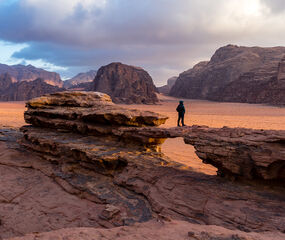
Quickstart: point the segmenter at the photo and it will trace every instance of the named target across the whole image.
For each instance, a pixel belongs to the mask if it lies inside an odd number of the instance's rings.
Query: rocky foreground
[[[23,239],[87,239],[97,235],[99,239],[126,239],[130,236],[137,239],[270,239],[285,239],[285,225],[284,162],[284,131],[260,131],[245,129],[195,127],[165,129],[156,127],[165,122],[167,117],[155,113],[127,110],[114,105],[107,94],[79,92],[64,92],[57,94],[53,94],[29,101],[25,115],[25,120],[33,125],[23,127],[21,132],[9,130],[1,130],[0,173],[2,183],[0,199],[0,233],[3,238],[19,236],[35,232],[43,232],[62,229],[54,232],[30,235]],[[194,145],[200,158],[218,167],[220,171],[236,178],[246,180],[248,184],[230,181],[225,178],[194,172],[191,168],[171,161],[159,151],[160,145],[167,137],[184,137],[185,143]],[[76,227],[92,227],[92,229],[75,229]],[[93,229],[103,227],[111,230]],[[125,227],[112,229],[119,226]]]

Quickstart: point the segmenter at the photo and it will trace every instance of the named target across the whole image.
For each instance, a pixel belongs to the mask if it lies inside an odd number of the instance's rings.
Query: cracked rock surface
[[[50,95],[29,102],[25,118],[32,125],[22,127],[21,131],[5,129],[0,130],[0,177],[1,181],[0,192],[0,237],[5,238],[20,236],[31,233],[25,239],[88,239],[97,234],[99,239],[216,239],[228,240],[245,239],[269,239],[273,235],[284,239],[285,227],[285,200],[284,189],[274,185],[250,184],[228,181],[228,179],[195,172],[189,167],[172,161],[159,151],[159,144],[167,137],[184,137],[185,142],[194,145],[199,156],[205,161],[222,159],[222,163],[240,164],[241,170],[247,166],[246,160],[236,161],[238,157],[236,150],[241,145],[244,153],[243,157],[260,149],[276,149],[275,156],[282,156],[283,131],[260,131],[240,129],[215,129],[197,126],[166,129],[146,126],[157,126],[167,119],[158,114],[135,111],[123,110],[110,102],[107,95],[98,93],[72,92]],[[108,114],[102,116],[104,121],[99,124],[94,117],[99,112],[109,110]],[[90,131],[90,126],[101,127],[106,132]],[[89,118],[83,119],[83,108],[87,115],[92,115],[92,122]],[[87,133],[77,127],[82,125],[87,127]],[[278,179],[284,173],[278,169]],[[90,227],[87,229],[77,229],[77,227]],[[159,238],[163,231],[168,233]],[[229,154],[221,154],[221,149]],[[177,238],[171,238],[175,233]],[[113,107],[116,111],[109,111]],[[206,154],[204,159],[202,153]],[[101,230],[107,228],[112,230]]]

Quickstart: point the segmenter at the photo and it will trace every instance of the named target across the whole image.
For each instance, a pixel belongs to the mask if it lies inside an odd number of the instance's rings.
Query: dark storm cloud
[[[77,3],[70,11],[60,16],[52,12],[52,8],[39,12],[37,5],[28,4],[29,1],[19,1],[7,6],[0,8],[0,38],[10,41],[49,41],[78,46],[93,47],[104,45],[110,45],[114,44],[118,45],[132,44],[136,45],[145,44],[174,44],[194,42],[206,38],[202,22],[195,24],[195,12],[190,13],[184,9],[183,4],[178,4],[173,1],[167,0],[159,0],[155,1],[149,0],[140,1],[120,0],[109,1],[101,8],[95,5],[87,8],[81,3]],[[184,4],[197,9],[196,1],[192,1],[192,4]],[[185,23],[186,19],[190,24]]]

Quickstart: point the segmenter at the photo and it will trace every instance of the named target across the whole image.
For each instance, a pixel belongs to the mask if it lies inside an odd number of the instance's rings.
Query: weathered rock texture
[[[11,66],[3,64],[0,64],[0,75],[3,74],[8,73],[11,77],[14,83],[15,82],[20,82],[25,81],[29,82],[39,78],[43,79],[47,84],[59,87],[63,87],[63,83],[61,79],[59,74],[54,72],[49,72],[39,68],[37,68],[31,65],[26,66],[22,65],[15,65]]]
[[[246,179],[275,180],[280,181],[285,178],[285,131],[263,130],[257,130],[237,128],[229,128],[225,127],[220,129],[196,126],[180,128],[147,128],[147,126],[158,126],[166,122],[167,117],[162,115],[151,112],[143,112],[136,110],[124,109],[113,104],[109,96],[105,94],[93,92],[61,92],[30,100],[27,104],[28,109],[24,114],[26,122],[38,127],[44,127],[56,129],[64,129],[72,132],[97,136],[103,136],[119,142],[126,142],[130,145],[139,145],[143,146],[147,149],[156,149],[166,138],[183,137],[186,144],[190,144],[194,146],[197,154],[205,163],[209,163],[218,168],[220,174],[231,175],[241,178]],[[31,132],[28,127],[27,132]]]
[[[202,62],[198,64],[191,69],[180,74],[175,84],[170,91],[171,96],[199,99],[206,99],[210,100],[255,103],[265,103],[279,105],[285,105],[285,91],[284,81],[280,81],[280,77],[284,75],[284,63],[285,47],[264,48],[256,47],[240,47],[232,45],[228,45],[217,50],[209,62]]]
[[[119,240],[173,240],[217,240],[283,240],[285,236],[284,234],[276,232],[254,233],[247,233],[239,231],[234,231],[215,226],[206,226],[196,225],[183,221],[173,221],[169,222],[157,221],[151,221],[146,223],[136,224],[133,226],[115,228],[106,230],[107,229],[81,228],[74,228],[64,229],[52,232],[44,233],[36,233],[22,237],[9,239],[12,240],[48,240],[52,239],[63,240],[69,239],[84,240],[107,240],[105,239]]]
[[[91,70],[89,71],[84,73],[80,73],[78,74],[72,78],[64,81],[64,85],[63,85],[66,89],[79,87],[78,85],[84,84],[91,83],[94,79],[96,75],[97,71],[93,70]]]
[[[205,127],[191,127],[166,129],[146,126],[157,126],[167,119],[159,114],[127,110],[117,107],[106,94],[87,92],[63,92],[32,100],[27,103],[28,110],[25,114],[26,121],[33,125],[22,127],[23,136],[19,141],[22,145],[39,154],[38,159],[24,157],[14,158],[6,162],[0,157],[0,164],[29,168],[41,172],[53,180],[67,192],[98,205],[98,211],[91,212],[97,225],[108,227],[130,225],[136,222],[144,222],[154,218],[160,220],[174,219],[202,225],[216,225],[231,229],[260,232],[267,231],[285,232],[285,200],[284,191],[272,190],[268,187],[235,183],[219,177],[195,172],[185,165],[173,162],[156,149],[165,138],[183,136],[186,143],[194,144],[199,154],[204,160],[224,169],[230,169],[235,174],[246,178],[250,175],[243,174],[242,168],[255,167],[259,172],[258,177],[268,176],[268,172],[263,171],[275,158],[277,162],[278,174],[272,175],[279,179],[284,173],[278,161],[284,162],[282,155],[284,132],[259,131],[240,129],[213,129]],[[11,223],[5,223],[5,215],[0,218],[4,222],[3,227],[9,236],[21,235],[28,232],[11,232]],[[55,230],[62,227],[48,225],[43,231]],[[252,165],[247,164],[247,154],[252,157]],[[80,226],[90,226],[82,221]],[[41,215],[35,210],[35,216]],[[275,152],[268,157],[273,149]],[[28,230],[36,229],[31,226]]]
[[[120,128],[114,133],[123,138],[136,139],[147,144],[149,138],[156,139],[151,142],[156,143],[160,142],[158,139],[162,139],[178,137],[183,137],[186,144],[190,144],[194,146],[197,155],[206,163],[214,165],[219,170],[219,174],[250,180],[254,179],[265,180],[275,180],[284,186],[285,172],[285,130],[258,130],[239,128],[211,128],[204,126],[192,126],[192,127],[161,129],[149,128],[143,128],[139,129],[133,128]]]
[[[157,90],[150,75],[146,71],[141,68],[127,65],[120,63],[111,63],[111,64],[101,67],[98,71],[93,83],[94,83],[94,90],[105,93],[111,96],[111,97],[115,103],[124,103],[153,104],[158,102],[158,99],[156,95]]]
[[[276,192],[263,188],[259,190],[253,187],[234,184],[215,177],[197,173],[184,166],[170,161],[161,154],[153,152],[145,152],[138,148],[125,148],[116,143],[99,138],[48,129],[33,128],[35,142],[26,142],[33,149],[39,151],[40,155],[25,150],[16,143],[15,139],[21,139],[21,135],[18,131],[0,130],[0,177],[2,184],[0,199],[0,233],[3,238],[23,235],[28,233],[50,231],[63,228],[78,227],[99,227],[110,228],[117,226],[147,221],[153,217],[161,222],[170,218],[201,224],[197,229],[208,231],[210,227],[203,224],[213,224],[232,229],[261,232],[266,231],[285,231],[284,221],[284,194]],[[112,165],[103,163],[117,160],[121,162],[126,161],[120,168],[112,169]],[[196,237],[200,234],[194,226],[186,231],[194,232]],[[281,233],[261,233],[262,236],[273,234],[282,237]],[[88,159],[83,156],[89,152],[93,158]],[[35,237],[43,236],[37,233]],[[68,229],[62,231],[70,233]],[[181,234],[179,230],[175,234]],[[104,169],[109,169],[108,173]]]
[[[62,92],[45,96],[32,100],[27,103],[28,111],[26,111],[24,115],[26,122],[33,124],[35,126],[52,128],[56,129],[60,128],[75,132],[94,135],[121,138],[116,133],[121,126],[157,126],[165,123],[168,117],[155,113],[147,111],[143,112],[136,110],[130,110],[119,107],[112,103],[111,98],[105,94],[94,92]]]
[[[24,81],[12,83],[14,82],[9,74],[4,74],[0,76],[0,101],[22,101],[31,99],[45,94],[63,91],[63,89],[46,83],[43,79],[37,79],[33,81]]]
[[[178,77],[174,76],[167,80],[167,85],[161,86],[163,87],[158,87],[159,94],[160,93],[164,93],[162,94],[168,95],[170,91],[170,90],[175,83]]]

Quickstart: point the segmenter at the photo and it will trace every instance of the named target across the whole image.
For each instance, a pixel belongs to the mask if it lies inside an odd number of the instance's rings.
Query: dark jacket
[[[179,114],[180,115],[184,115],[185,113],[185,108],[183,104],[183,102],[181,105],[181,103],[177,106],[176,110]]]

